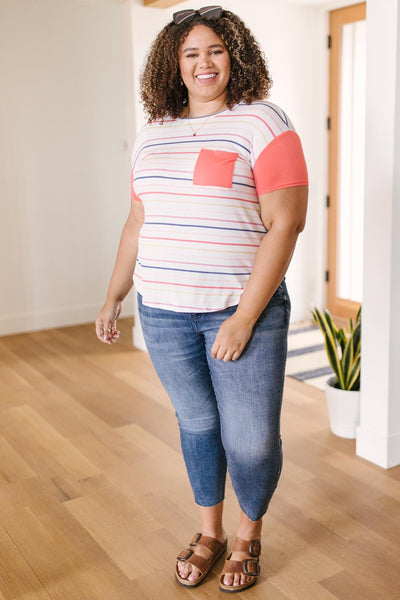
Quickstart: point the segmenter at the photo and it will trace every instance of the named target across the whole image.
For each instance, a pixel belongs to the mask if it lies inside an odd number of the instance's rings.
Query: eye
[[[188,58],[196,58],[197,54],[195,53],[189,53],[185,55],[187,59]]]
[[[215,50],[210,53],[214,55],[221,54],[222,54],[222,50]]]

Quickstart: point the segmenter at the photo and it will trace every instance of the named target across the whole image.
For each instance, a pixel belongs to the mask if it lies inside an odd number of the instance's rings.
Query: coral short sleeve
[[[275,137],[262,151],[255,162],[253,170],[254,179],[258,196],[280,189],[302,185],[308,185],[308,180],[307,169],[300,139],[296,132],[288,130]]]

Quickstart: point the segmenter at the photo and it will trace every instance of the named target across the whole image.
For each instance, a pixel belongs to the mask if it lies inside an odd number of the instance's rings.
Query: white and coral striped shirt
[[[275,190],[300,185],[308,185],[307,171],[300,140],[286,114],[277,106],[267,101],[256,101],[249,105],[242,103],[211,116],[190,119],[165,119],[162,124],[158,121],[146,124],[137,137],[132,158],[132,198],[144,204],[145,220],[139,236],[138,256],[134,274],[134,283],[145,305],[180,312],[204,312],[220,310],[237,304],[252,270],[258,246],[267,232],[261,219],[259,196]]]

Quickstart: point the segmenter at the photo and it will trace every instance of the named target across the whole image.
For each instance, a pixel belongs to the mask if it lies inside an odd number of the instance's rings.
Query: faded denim
[[[282,465],[282,452],[280,432],[280,419],[287,348],[287,335],[290,312],[290,302],[284,280],[256,322],[251,338],[239,360],[225,363],[211,357],[210,352],[219,328],[223,321],[235,312],[236,305],[221,311],[201,313],[183,313],[148,307],[142,304],[142,297],[138,295],[139,312],[145,340],[150,357],[175,409],[180,429],[182,451],[196,503],[202,506],[214,506],[224,499],[226,473],[227,467],[241,509],[253,521],[259,520],[266,511],[279,479]]]

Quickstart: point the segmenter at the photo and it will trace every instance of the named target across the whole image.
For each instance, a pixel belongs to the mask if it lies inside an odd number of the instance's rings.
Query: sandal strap
[[[244,574],[249,576],[256,577],[260,574],[260,569],[259,564],[257,560],[253,558],[246,559],[239,561],[235,560],[231,560],[228,558],[225,562],[224,569],[223,567],[222,575],[229,573],[233,573]]]
[[[189,547],[184,550],[177,556],[177,560],[180,561],[186,562],[199,569],[202,574],[206,572],[215,559],[222,551],[226,547],[226,543],[220,542],[214,538],[208,536],[204,536],[200,534],[196,534],[190,543]],[[201,547],[206,556],[204,556],[195,552],[196,546]]]
[[[261,553],[261,543],[259,539],[249,541],[236,537],[233,545],[231,551],[238,552],[238,551],[245,552],[252,558],[258,558]]]
[[[195,535],[190,543],[190,547],[192,548],[198,545],[200,545],[210,550],[211,554],[214,555],[221,553],[222,548],[226,546],[226,542],[221,542],[215,538],[198,533]]]
[[[185,550],[177,556],[177,560],[185,562],[192,565],[199,569],[202,574],[207,570],[211,562],[210,558],[205,558],[198,554],[196,554],[190,549]]]

